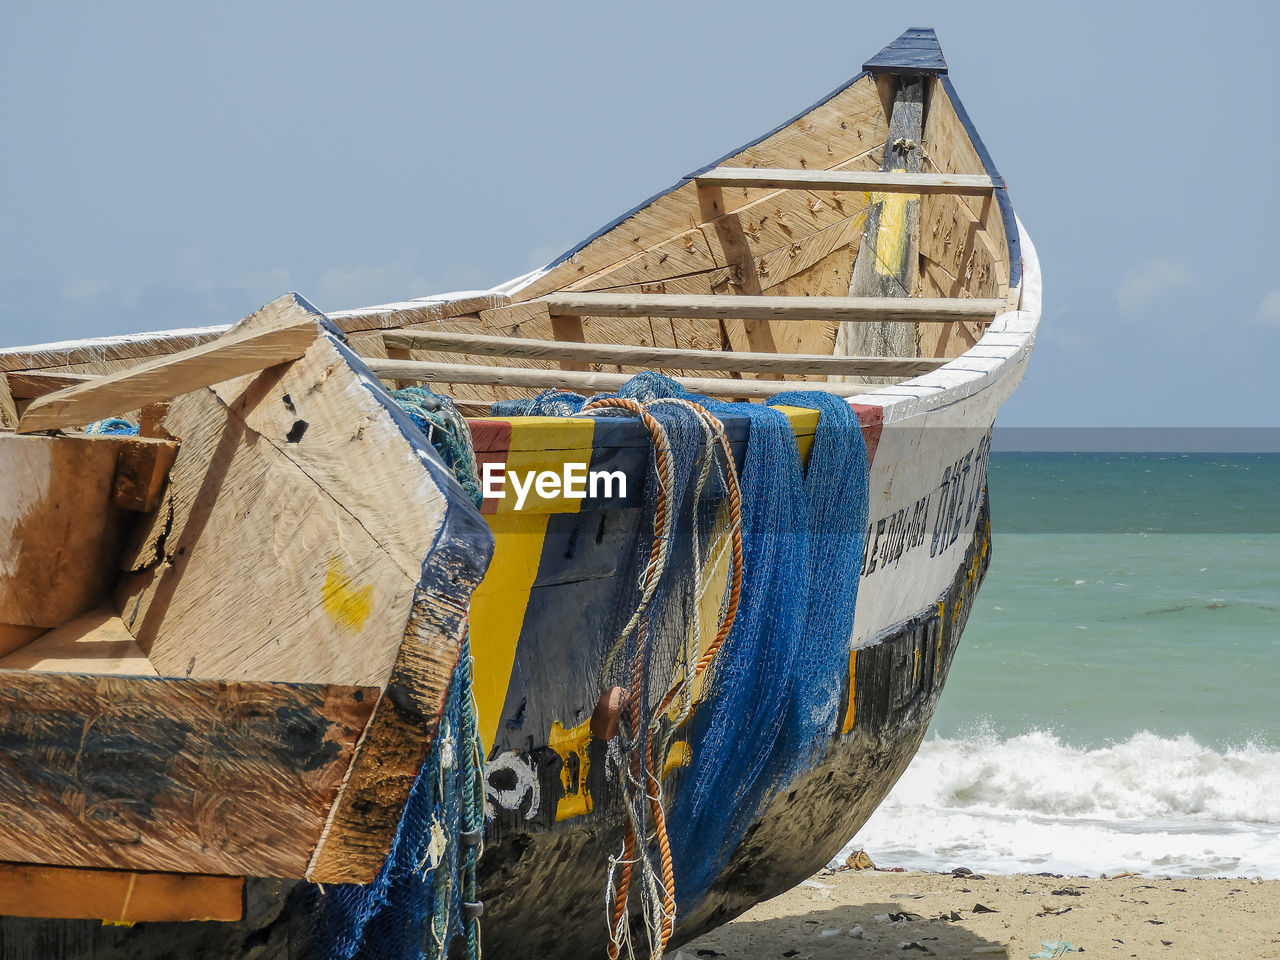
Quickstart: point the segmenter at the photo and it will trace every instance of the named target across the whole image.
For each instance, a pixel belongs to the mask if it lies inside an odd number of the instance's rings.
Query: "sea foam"
[[[958,865],[989,871],[1094,873],[1127,870],[1184,875],[1280,875],[1280,750],[1249,743],[1217,752],[1186,735],[1169,739],[1142,731],[1117,744],[1089,749],[1075,747],[1044,731],[1002,739],[990,735],[962,739],[928,738],[895,789],[840,856],[864,847],[880,865],[946,870]]]

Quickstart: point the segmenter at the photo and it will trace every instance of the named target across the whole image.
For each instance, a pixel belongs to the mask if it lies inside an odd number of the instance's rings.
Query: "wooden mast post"
[[[918,175],[923,172],[923,132],[927,95],[934,76],[947,70],[933,30],[909,30],[864,65],[864,69],[875,74],[888,115],[888,130],[880,172],[886,175]],[[919,265],[920,195],[900,192],[873,194],[853,271],[850,296],[911,297],[916,293]],[[918,354],[917,326],[913,323],[888,321],[875,324],[841,324],[834,352],[843,355],[881,355],[910,357]]]

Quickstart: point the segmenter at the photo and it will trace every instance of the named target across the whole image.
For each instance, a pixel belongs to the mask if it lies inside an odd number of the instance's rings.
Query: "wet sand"
[[[1018,875],[957,876],[931,873],[853,870],[821,873],[789,892],[760,905],[728,925],[669,954],[685,960],[823,960],[827,958],[994,957],[1023,958],[1045,951],[1044,941],[1065,941],[1084,952],[1062,952],[1061,957],[1092,957],[1227,960],[1280,957],[1280,882],[1254,879],[1171,879],[1129,875],[1115,878]]]

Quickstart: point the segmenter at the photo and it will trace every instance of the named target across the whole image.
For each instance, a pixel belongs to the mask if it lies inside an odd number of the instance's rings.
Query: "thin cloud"
[[[416,298],[439,292],[438,284],[424,277],[415,265],[412,256],[405,254],[386,264],[345,267],[330,267],[322,272],[318,281],[313,302],[323,310],[331,311]],[[307,297],[307,291],[301,291]]]
[[[1155,304],[1173,292],[1190,286],[1195,278],[1187,263],[1177,263],[1162,259],[1154,259],[1128,272],[1116,294],[1117,305],[1122,312],[1133,313],[1141,311]]]
[[[1263,299],[1259,309],[1254,318],[1256,322],[1267,325],[1280,327],[1280,289],[1272,289]]]

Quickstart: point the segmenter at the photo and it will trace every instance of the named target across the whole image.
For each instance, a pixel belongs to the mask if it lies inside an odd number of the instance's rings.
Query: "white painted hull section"
[[[987,438],[1000,407],[1020,382],[1034,342],[1041,313],[1041,284],[1039,263],[1033,245],[1019,223],[1024,263],[1019,309],[998,316],[982,338],[969,351],[934,372],[857,397],[855,403],[883,405],[884,425],[869,479],[871,528],[856,609],[852,647],[863,647],[894,625],[932,607],[950,584],[971,542],[985,478]],[[954,492],[962,516],[946,521],[947,506]],[[959,491],[954,491],[949,476],[957,463],[961,464]],[[901,530],[893,530],[893,518],[902,511]],[[890,557],[886,568],[880,556]]]

